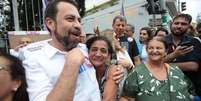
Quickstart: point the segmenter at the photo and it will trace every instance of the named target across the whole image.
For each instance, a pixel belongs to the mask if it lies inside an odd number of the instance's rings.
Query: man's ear
[[[14,80],[12,83],[12,89],[13,91],[17,91],[18,89],[21,85],[21,81],[19,80]]]
[[[45,19],[45,23],[47,27],[50,31],[55,30],[55,22],[52,18],[46,17]]]

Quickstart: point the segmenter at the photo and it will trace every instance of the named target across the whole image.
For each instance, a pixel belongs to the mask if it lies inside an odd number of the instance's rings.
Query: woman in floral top
[[[148,55],[148,57],[145,63],[138,66],[130,73],[124,84],[123,93],[121,98],[120,101],[191,101],[194,95],[193,90],[191,83],[177,66],[173,64],[167,64],[163,62],[164,57],[166,54],[166,48],[167,46],[165,42],[162,38],[154,38],[147,43],[147,48],[146,48]]]

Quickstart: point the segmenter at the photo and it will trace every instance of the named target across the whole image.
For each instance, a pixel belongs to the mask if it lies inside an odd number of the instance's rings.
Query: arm
[[[80,50],[77,48],[75,48],[68,52],[68,53],[65,57],[65,62],[63,70],[60,75],[56,84],[52,90],[48,95],[47,97],[47,101],[72,101],[73,99],[75,88],[76,83],[78,74],[79,68],[82,63],[84,59],[84,57]]]
[[[130,68],[134,65],[127,59],[123,58],[119,58],[118,63],[118,65],[120,65],[124,68],[128,70],[130,70]]]
[[[174,61],[174,59],[178,57],[186,54],[192,51],[193,51],[193,46],[188,47],[182,46],[177,46],[177,47],[174,52],[171,53],[165,56],[164,61],[165,62],[170,62]]]
[[[181,70],[184,71],[198,71],[199,66],[197,62],[191,61],[187,62],[182,62],[176,63]]]
[[[126,97],[121,97],[119,101],[135,101],[135,99],[134,98]]]
[[[140,56],[136,56],[134,57],[133,58],[135,66],[136,65],[142,64],[141,63]]]
[[[139,54],[140,54],[138,48],[137,44],[135,40],[135,38],[132,43],[133,44],[131,48],[132,53],[133,55],[132,56],[134,64],[137,65],[141,64],[141,60]]]
[[[118,88],[118,84],[116,84],[116,83],[113,79],[113,75],[115,71],[116,73],[116,69],[115,65],[114,65],[110,66],[110,67],[107,80],[105,83],[103,97],[103,101],[116,101],[117,92]]]

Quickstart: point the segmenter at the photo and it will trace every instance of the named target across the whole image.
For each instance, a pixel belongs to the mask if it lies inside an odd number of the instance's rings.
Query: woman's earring
[[[18,87],[16,87],[15,86],[14,91],[17,91],[18,89]]]

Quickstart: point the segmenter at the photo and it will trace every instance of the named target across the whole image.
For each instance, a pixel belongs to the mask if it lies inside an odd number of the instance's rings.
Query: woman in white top
[[[140,52],[140,57],[143,64],[147,58],[146,45],[148,41],[152,38],[152,32],[150,28],[148,27],[144,27],[140,29],[140,37],[139,35],[140,45],[141,45],[139,49],[141,50],[139,50]]]

